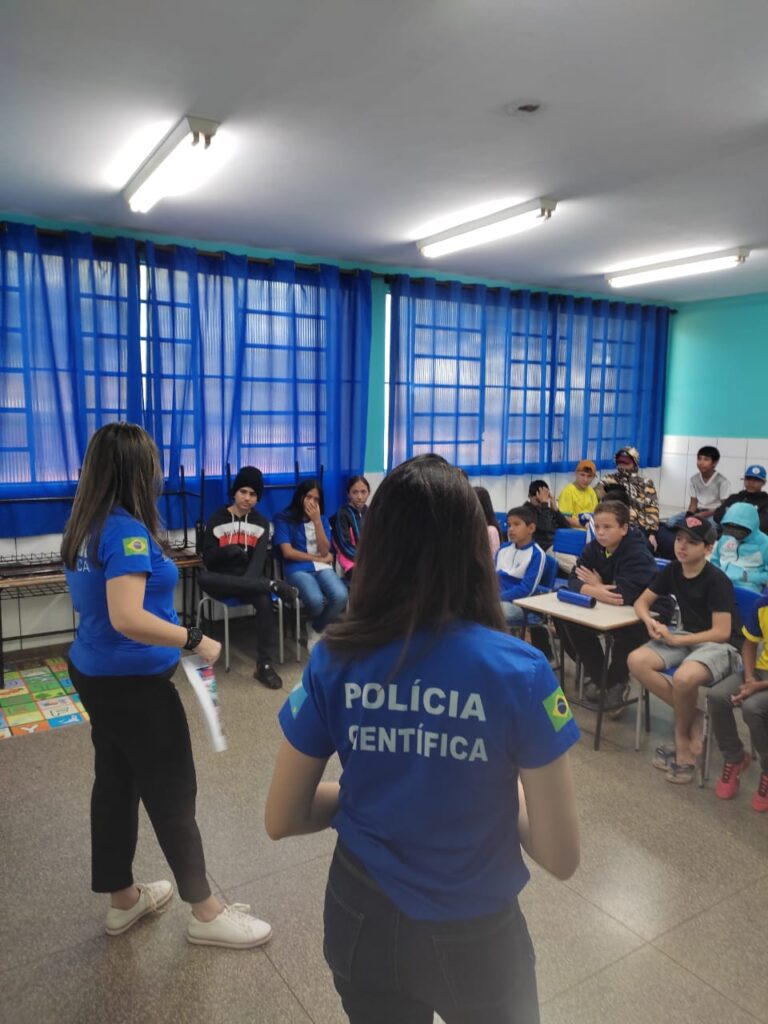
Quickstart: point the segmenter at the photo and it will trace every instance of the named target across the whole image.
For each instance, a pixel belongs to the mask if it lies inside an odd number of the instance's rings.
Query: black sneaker
[[[282,688],[283,684],[282,679],[274,669],[270,663],[267,662],[259,664],[253,676],[266,687],[274,690]]]
[[[298,591],[292,586],[284,580],[278,579],[271,582],[270,586],[271,592],[281,599],[286,603],[291,604],[295,601],[298,595]]]
[[[604,710],[615,709],[623,709],[623,703],[625,699],[625,691],[628,690],[628,684],[622,683],[618,683],[606,688],[604,706]],[[593,683],[585,685],[584,692],[584,700],[596,710],[598,709],[600,692],[599,687]]]

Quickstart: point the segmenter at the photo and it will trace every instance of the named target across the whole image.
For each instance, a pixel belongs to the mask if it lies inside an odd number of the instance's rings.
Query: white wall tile
[[[67,636],[71,636],[73,628],[71,601],[67,593],[45,597],[27,597],[19,601],[20,610],[21,632],[25,635],[56,630]],[[59,642],[60,638],[53,636],[34,641],[35,645]],[[31,645],[25,639],[25,646]]]
[[[747,451],[747,462],[757,462],[766,465],[768,462],[768,438],[757,438],[755,439],[749,439]]]
[[[0,557],[16,557],[16,542],[15,538],[0,538]]]
[[[693,458],[695,463],[696,454],[700,448],[706,445],[719,447],[717,440],[709,436],[707,437],[691,436],[688,439],[689,443],[688,448],[688,452]]]
[[[687,454],[688,448],[688,437],[679,435],[664,435],[662,453],[665,454]]]
[[[722,457],[735,457],[741,459],[745,464],[747,459],[747,450],[748,438],[720,438],[716,443]]]
[[[747,463],[747,459],[736,457],[722,457],[718,465],[718,471],[722,473],[730,482],[730,494],[737,493],[743,489],[743,476]]]
[[[528,488],[531,478],[527,476],[507,476],[505,511],[513,507],[520,506],[527,500]]]
[[[3,637],[8,636],[17,636],[20,632],[19,600],[15,599],[9,599],[0,601],[0,613],[2,616],[2,631]],[[7,649],[7,644],[3,643],[3,649]]]
[[[371,487],[371,497],[385,477],[385,472],[367,472],[365,475]]]
[[[16,547],[17,555],[21,556],[31,554],[54,554],[58,555],[61,546],[62,534],[47,534],[27,537],[21,537],[16,539]]]
[[[685,500],[688,487],[688,454],[664,453],[663,458],[661,472],[655,476],[662,515],[669,515],[686,507]]]

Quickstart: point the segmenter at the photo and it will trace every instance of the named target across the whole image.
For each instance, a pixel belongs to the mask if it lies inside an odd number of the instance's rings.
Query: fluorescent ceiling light
[[[747,249],[738,248],[730,250],[706,254],[684,259],[666,261],[628,272],[606,275],[607,282],[614,288],[628,287],[647,283],[670,280],[723,270],[743,264],[751,251]]]
[[[422,240],[417,243],[422,255],[432,258],[469,248],[514,235],[546,222],[550,217],[557,204],[555,200],[540,198],[530,202],[504,209],[472,221],[451,228]]]
[[[212,169],[209,148],[211,140],[219,126],[216,122],[186,115],[160,143],[129,181],[123,193],[133,212],[147,213],[162,197],[186,194],[203,184]]]

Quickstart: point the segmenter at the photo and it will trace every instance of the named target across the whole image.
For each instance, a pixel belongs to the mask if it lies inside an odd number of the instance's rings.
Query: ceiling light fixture
[[[529,202],[507,208],[473,221],[458,225],[420,241],[416,244],[424,257],[432,258],[495,241],[524,231],[546,222],[557,205],[557,201],[550,199],[540,198]]]
[[[606,279],[613,288],[620,288],[654,282],[671,280],[724,270],[743,264],[750,253],[749,249],[738,248],[729,250],[705,254],[689,258],[666,261],[625,272],[606,275]]]
[[[217,122],[186,115],[160,143],[131,178],[123,191],[124,196],[134,212],[147,213],[162,197],[186,194],[201,185],[210,171],[209,145],[219,126]]]

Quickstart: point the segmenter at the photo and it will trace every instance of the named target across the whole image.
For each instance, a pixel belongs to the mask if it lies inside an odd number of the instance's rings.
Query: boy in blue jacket
[[[546,557],[542,549],[534,540],[537,524],[537,516],[534,509],[526,505],[508,510],[507,517],[509,543],[502,546],[496,555],[496,565],[502,608],[507,623],[511,626],[520,626],[524,619],[523,609],[513,603],[516,599],[534,595],[540,585],[546,562]],[[531,642],[551,660],[552,653],[547,630],[541,626],[531,627]]]
[[[754,505],[740,502],[731,505],[722,517],[722,534],[713,551],[711,563],[724,572],[735,586],[745,587],[757,593],[761,592],[768,581],[768,536],[761,532],[758,512]]]

